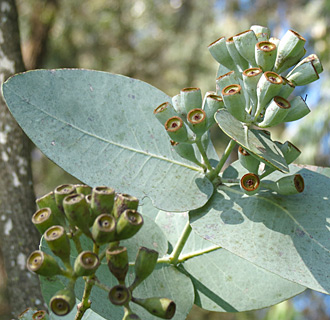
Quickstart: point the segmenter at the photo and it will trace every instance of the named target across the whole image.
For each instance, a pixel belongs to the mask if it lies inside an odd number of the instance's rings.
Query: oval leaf
[[[291,173],[300,173],[305,179],[305,190],[301,194],[289,196],[283,196],[264,190],[253,196],[247,196],[236,186],[221,186],[214,195],[206,206],[190,213],[190,219],[193,229],[200,235],[247,260],[286,279],[324,293],[330,293],[330,281],[329,272],[330,259],[329,224],[330,218],[329,201],[330,179],[321,174],[290,165]],[[234,178],[236,174],[240,175],[241,166],[236,163],[223,174]],[[266,178],[275,181],[283,175],[277,171]]]
[[[285,173],[288,173],[289,171],[287,164],[280,149],[267,135],[263,134],[261,130],[248,129],[248,128],[235,118],[227,111],[222,109],[216,113],[215,118],[219,126],[223,131],[228,136],[235,141],[245,149],[255,156],[261,161],[272,167]]]
[[[212,311],[223,312],[239,312],[264,308],[273,305],[290,298],[304,291],[306,287],[284,279],[255,265],[247,260],[243,259],[224,249],[221,249],[212,243],[198,236],[196,232],[192,232],[179,258],[183,263],[183,267],[187,274],[191,279],[195,288],[195,303],[202,308]],[[170,213],[160,211],[156,219],[156,223],[164,230],[166,236],[173,248],[175,246],[188,219],[188,213]]]
[[[17,75],[9,79],[3,86],[3,93],[9,108],[21,127],[45,155],[78,179],[91,186],[108,185],[121,192],[128,193],[140,198],[146,195],[150,197],[156,207],[171,211],[184,211],[200,207],[207,202],[213,191],[213,186],[204,176],[200,168],[187,160],[182,159],[171,149],[170,140],[165,130],[153,115],[153,111],[159,104],[172,99],[161,91],[144,82],[126,77],[97,71],[81,70],[37,70]]]

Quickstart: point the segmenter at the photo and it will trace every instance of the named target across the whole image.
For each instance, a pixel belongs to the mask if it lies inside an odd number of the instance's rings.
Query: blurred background
[[[307,97],[307,102],[312,111],[307,117],[288,126],[280,125],[273,130],[272,134],[275,139],[283,142],[289,140],[303,152],[296,162],[304,164],[323,166],[330,166],[330,35],[330,0],[292,0],[288,1],[252,0],[116,0],[17,0],[24,61],[27,69],[48,68],[86,68],[118,73],[145,81],[172,96],[179,93],[180,89],[193,86],[200,87],[203,92],[215,90],[215,83],[217,64],[206,49],[210,43],[222,36],[228,37],[248,29],[252,25],[256,24],[268,26],[272,31],[271,35],[280,38],[289,29],[295,30],[307,40],[307,55],[315,53],[320,57],[325,71],[320,75],[320,80],[308,86],[296,88],[295,94]],[[214,313],[194,308],[187,319],[224,320],[276,319],[281,320],[319,320],[330,319],[330,297],[315,292],[308,291],[290,300],[265,310],[235,314]],[[62,183],[75,182],[74,178],[69,176],[43,156],[38,150],[33,150],[33,165],[36,195],[40,196]],[[228,140],[218,129],[214,128],[212,137],[217,147],[217,152],[221,153]]]

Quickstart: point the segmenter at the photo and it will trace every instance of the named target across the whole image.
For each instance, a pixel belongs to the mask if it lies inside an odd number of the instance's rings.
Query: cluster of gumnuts
[[[64,316],[72,310],[76,302],[74,289],[77,278],[84,277],[85,281],[96,278],[95,274],[104,256],[105,257],[110,271],[118,281],[118,284],[109,290],[109,298],[112,303],[124,307],[124,319],[141,319],[132,312],[129,305],[130,302],[138,304],[154,315],[168,320],[174,316],[176,305],[171,299],[154,297],[143,299],[133,297],[133,290],[152,273],[156,265],[158,257],[157,251],[143,247],[139,248],[134,264],[135,276],[133,283],[127,286],[125,280],[129,266],[127,248],[119,245],[121,240],[129,239],[137,233],[143,224],[143,216],[137,212],[139,202],[138,199],[127,194],[116,193],[112,188],[103,186],[91,188],[85,185],[60,185],[53,191],[38,199],[37,204],[39,208],[32,217],[32,222],[44,238],[53,254],[51,255],[39,250],[32,252],[27,261],[27,268],[38,275],[50,277],[59,275],[68,278],[68,285],[53,296],[49,302],[50,308],[56,315]],[[105,254],[99,254],[98,250],[84,251],[78,243],[82,233],[91,240],[95,249],[106,244]],[[70,255],[72,242],[74,243],[79,253],[72,265]],[[61,260],[63,268],[57,258]]]
[[[195,154],[195,150],[191,145],[198,140],[207,141],[207,131],[215,122],[214,114],[220,109],[225,109],[248,130],[252,127],[261,128],[260,132],[270,137],[269,131],[262,130],[282,123],[294,121],[302,118],[310,112],[305,100],[300,96],[291,97],[291,95],[296,86],[302,86],[317,80],[323,69],[319,59],[314,53],[304,58],[306,51],[304,47],[306,40],[294,30],[288,30],[281,39],[270,37],[270,30],[266,27],[253,25],[250,29],[229,38],[222,37],[212,43],[208,47],[211,54],[219,64],[218,75],[216,82],[216,92],[207,92],[203,100],[200,88],[185,88],[177,95],[172,98],[172,103],[166,102],[157,107],[154,111],[155,115],[165,128],[170,137],[173,148],[181,156],[203,167]],[[240,163],[250,172],[242,178],[240,183],[242,190],[248,194],[253,194],[257,192],[260,186],[260,179],[275,171],[272,167],[264,165],[263,172],[259,173],[259,158],[240,147],[239,152]],[[284,177],[275,183],[267,183],[267,188],[282,194],[294,194],[304,191],[304,179],[298,174]],[[282,152],[287,164],[292,163],[300,154],[299,149],[289,142],[281,143],[275,142]]]

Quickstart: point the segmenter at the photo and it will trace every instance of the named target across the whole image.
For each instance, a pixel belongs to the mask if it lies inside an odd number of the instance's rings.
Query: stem
[[[227,160],[229,156],[236,144],[237,143],[233,140],[230,140],[220,160],[215,169],[210,172],[207,176],[211,182],[212,181],[219,175],[219,174],[222,168]]]
[[[75,245],[76,249],[78,253],[78,254],[82,252],[83,251],[80,241],[79,236],[78,238],[75,234],[72,238],[73,241]]]
[[[240,179],[228,179],[222,178],[221,181],[222,179],[222,183],[240,183]]]
[[[86,310],[90,308],[91,304],[89,297],[91,293],[92,288],[95,283],[92,279],[93,276],[89,276],[85,281],[85,286],[83,295],[81,303],[77,306],[77,310],[78,310],[75,317],[75,320],[81,320]]]
[[[197,141],[195,142],[201,155],[206,166],[209,171],[213,170],[213,169],[206,154],[205,149],[204,149],[200,139],[197,139],[199,140],[195,140]]]
[[[180,254],[181,253],[186,242],[192,230],[192,229],[188,221],[185,226],[183,231],[177,243],[176,244],[174,249],[170,257],[169,258],[170,263],[174,265],[175,265],[178,263],[178,259]]]

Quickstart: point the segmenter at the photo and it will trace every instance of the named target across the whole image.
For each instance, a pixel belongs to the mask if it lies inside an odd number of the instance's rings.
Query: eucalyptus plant
[[[56,319],[58,301],[67,303],[66,319],[139,319],[153,319],[157,316],[184,320],[194,304],[207,310],[222,312],[239,312],[271,306],[296,295],[309,288],[326,294],[330,292],[329,270],[330,260],[329,228],[330,168],[309,169],[291,164],[301,155],[299,149],[290,142],[274,141],[267,128],[300,119],[310,112],[305,100],[293,94],[295,87],[305,85],[318,79],[323,67],[315,54],[304,57],[306,39],[291,29],[280,39],[272,38],[267,27],[254,25],[248,30],[227,39],[223,37],[208,45],[210,53],[219,63],[215,87],[203,96],[199,88],[185,88],[172,98],[143,81],[99,71],[65,69],[32,71],[16,75],[5,82],[3,92],[7,105],[22,128],[45,155],[88,186],[60,186],[38,201],[39,209],[32,219],[43,236],[39,249],[30,256],[28,264],[31,271],[39,272],[44,297],[50,304],[50,317]],[[231,139],[223,154],[219,158],[210,138],[210,127],[217,125]],[[238,160],[223,171],[225,163],[238,144]],[[119,203],[123,194],[133,194],[129,198],[132,205],[123,212]],[[130,219],[144,222],[142,229],[131,228]],[[101,204],[96,198],[105,195],[111,199]],[[45,226],[39,223],[46,215],[50,221]],[[39,262],[47,261],[47,265],[36,266]]]

